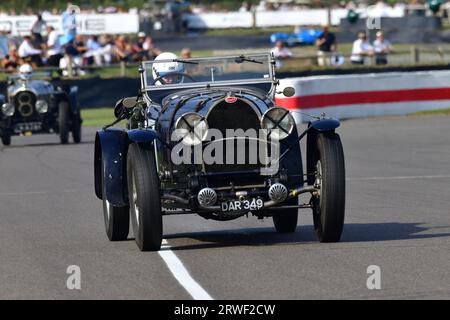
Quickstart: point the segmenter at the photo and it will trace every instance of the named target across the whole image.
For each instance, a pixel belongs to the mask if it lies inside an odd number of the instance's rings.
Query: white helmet
[[[20,79],[24,80],[28,80],[31,79],[33,71],[33,69],[31,65],[29,64],[24,64],[20,66],[19,71],[19,75]]]
[[[152,66],[152,71],[153,79],[155,80],[162,77],[163,78],[155,82],[156,85],[167,84],[178,83],[182,82],[184,77],[180,74],[184,72],[184,64],[176,61],[179,58],[174,53],[168,52],[164,52],[156,57]],[[157,61],[161,61],[162,60],[167,60],[166,62],[162,62],[158,63]]]

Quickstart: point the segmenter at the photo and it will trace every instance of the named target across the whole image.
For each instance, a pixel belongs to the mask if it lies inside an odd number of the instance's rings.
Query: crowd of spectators
[[[0,68],[9,69],[16,69],[18,65],[25,63],[31,63],[34,67],[48,66],[57,67],[59,66],[64,67],[64,61],[65,57],[70,57],[79,66],[90,66],[94,65],[98,66],[107,65],[123,61],[128,62],[137,62],[152,59],[158,55],[160,51],[154,43],[151,37],[141,32],[136,37],[120,35],[114,35],[104,34],[99,36],[95,35],[88,36],[79,34],[75,35],[74,39],[61,46],[61,35],[51,26],[42,25],[39,32],[34,24],[31,34],[21,37],[14,37],[4,30],[0,30]]]
[[[61,34],[52,26],[46,23],[41,14],[38,14],[35,21],[31,27],[28,34],[21,37],[15,37],[5,29],[0,29],[0,68],[9,69],[15,69],[23,63],[28,63],[35,67],[49,66],[64,69],[79,69],[85,66],[95,65],[99,66],[108,65],[117,62],[136,62],[154,59],[160,52],[153,42],[151,37],[141,32],[135,37],[116,35],[103,34],[99,36],[77,34],[77,20],[76,15],[81,11],[78,6],[68,3],[67,8],[61,15]]]
[[[387,58],[389,53],[393,51],[393,47],[391,43],[384,37],[384,33],[381,31],[376,32],[376,40],[371,44],[367,39],[366,32],[360,31],[358,34],[358,39],[354,41],[352,49],[351,62],[353,64],[359,64],[361,65],[365,63],[365,57],[375,57],[375,64],[380,65],[385,65],[389,62]]]
[[[358,31],[357,38],[353,43],[349,63],[356,65],[362,65],[373,59],[373,63],[377,65],[384,65],[388,64],[388,55],[394,51],[394,49],[390,41],[386,39],[383,31],[379,29],[376,33],[376,38],[372,43],[367,39],[367,35],[365,31]],[[337,51],[337,43],[335,34],[329,31],[329,26],[322,26],[322,32],[316,41],[317,53],[317,64],[320,66],[338,66],[345,63],[345,57]],[[276,60],[276,67],[279,68],[283,66],[285,60],[292,58],[292,53],[284,44],[282,40],[278,40],[271,52]]]

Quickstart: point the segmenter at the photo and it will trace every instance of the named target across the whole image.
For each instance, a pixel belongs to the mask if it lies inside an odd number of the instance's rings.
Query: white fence
[[[294,97],[287,98],[279,94],[276,98],[277,105],[286,107],[293,110],[315,115],[319,115],[323,112],[330,116],[341,119],[388,115],[403,115],[419,111],[446,108],[450,107],[450,70],[437,71],[400,72],[388,73],[318,76],[284,79],[280,80],[280,91],[286,86],[292,86],[297,90]],[[303,115],[298,112],[293,112],[298,123],[312,120],[307,116]]]
[[[77,28],[78,33],[83,34],[103,34],[107,33],[112,34],[116,34],[135,33],[139,31],[139,17],[137,13],[116,13],[114,14],[78,14],[76,17],[78,27]],[[21,36],[29,34],[32,26],[36,20],[36,16],[18,16],[0,15],[0,30],[10,31],[15,36],[19,35]],[[61,26],[61,16],[55,15],[44,15],[43,18],[47,24],[52,26],[58,31],[62,33]]]
[[[322,25],[325,24],[339,25],[341,19],[347,17],[348,9],[332,9],[329,15],[328,9],[303,9],[305,10],[281,11],[258,11],[254,13],[248,12],[207,13],[193,14],[189,14],[185,16],[187,22],[188,28],[194,29],[219,28],[249,28],[254,26],[259,27],[288,26]],[[356,10],[360,15],[361,18],[372,17],[403,17],[405,12],[404,7],[388,7],[374,6],[367,9],[360,9]]]

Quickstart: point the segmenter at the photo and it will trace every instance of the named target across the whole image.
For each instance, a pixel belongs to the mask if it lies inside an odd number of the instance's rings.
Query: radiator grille
[[[21,117],[26,118],[30,117],[34,114],[35,110],[36,97],[32,92],[28,91],[22,91],[24,92],[19,92],[15,97],[15,106],[18,113]]]
[[[254,109],[244,101],[238,100],[237,102],[230,104],[224,101],[214,106],[207,117],[209,128],[217,129],[221,132],[222,136],[227,138],[226,142],[222,142],[224,156],[222,159],[222,164],[205,164],[205,172],[218,173],[255,170],[261,167],[260,163],[254,148],[250,148],[250,143],[254,146],[258,147],[258,141],[247,137],[251,131],[246,131],[252,129],[253,133],[259,134],[260,124],[260,120]],[[207,179],[210,186],[221,186],[233,184],[237,186],[240,185],[257,184],[262,182],[261,176],[253,174],[254,175],[237,175],[215,176]],[[227,133],[227,129],[238,130],[242,131],[239,138],[231,138],[227,137]]]

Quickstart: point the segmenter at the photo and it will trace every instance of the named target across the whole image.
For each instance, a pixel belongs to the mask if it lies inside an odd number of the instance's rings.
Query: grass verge
[[[83,121],[83,126],[95,127],[99,128],[110,123],[114,121],[115,119],[113,112],[113,108],[87,108],[81,110],[81,114]]]
[[[428,110],[416,112],[412,114],[413,116],[428,115],[450,115],[450,108],[445,108],[447,109]]]

